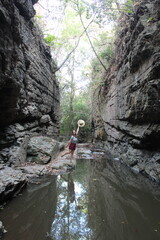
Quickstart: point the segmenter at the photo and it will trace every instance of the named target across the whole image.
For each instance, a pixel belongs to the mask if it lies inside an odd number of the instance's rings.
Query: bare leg
[[[71,154],[71,150],[68,152],[67,152],[60,156],[62,157],[66,155]]]
[[[73,159],[74,150],[73,150],[70,152],[71,156],[70,162],[72,163]]]

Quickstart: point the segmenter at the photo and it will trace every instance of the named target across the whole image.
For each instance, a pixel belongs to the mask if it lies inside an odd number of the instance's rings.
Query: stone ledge
[[[2,204],[7,201],[11,198],[15,196],[21,192],[24,187],[25,187],[27,183],[27,179],[25,175],[23,174],[21,170],[16,170],[10,167],[5,167],[7,166],[2,168],[1,166],[0,175],[0,204]]]

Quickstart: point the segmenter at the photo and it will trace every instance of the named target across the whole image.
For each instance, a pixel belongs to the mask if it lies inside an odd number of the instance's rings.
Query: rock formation
[[[99,125],[95,116],[94,125],[98,125],[102,128],[102,122],[106,133],[106,148],[111,150],[111,152],[123,162],[137,171],[145,174],[154,180],[160,181],[160,30],[160,2],[157,0],[145,0],[137,2],[134,8],[134,13],[129,16],[125,16],[121,19],[123,28],[119,35],[116,45],[115,61],[111,65],[106,75],[104,86],[99,89],[99,111],[101,120]],[[98,127],[95,133],[97,136]]]
[[[10,182],[3,181],[3,183],[0,187],[0,195],[3,196],[3,201],[4,201],[16,192],[19,185],[21,187],[25,185],[26,180],[20,170],[13,173],[14,170],[10,168],[25,162],[27,154],[27,147],[29,139],[34,136],[43,135],[57,138],[59,131],[59,121],[58,117],[59,113],[59,87],[54,74],[55,64],[52,59],[49,47],[45,45],[40,35],[41,35],[33,19],[35,12],[33,6],[38,0],[7,0],[3,1],[0,1],[0,110],[1,114],[0,121],[0,155],[1,173],[6,171],[8,175],[12,171]],[[8,189],[9,195],[7,196],[6,188]]]
[[[27,153],[27,161],[28,161],[40,164],[45,164],[49,162],[56,157],[59,152],[60,148],[60,143],[58,142],[54,139],[47,137],[42,136],[38,136],[36,137],[32,137],[29,142],[28,144]]]
[[[0,122],[0,144],[1,148],[0,157],[0,162],[9,165],[17,164],[20,162],[24,162],[26,157],[26,148],[28,140],[31,135],[46,135],[56,137],[58,134],[58,119],[59,97],[59,88],[53,73],[54,65],[49,48],[44,44],[32,19],[35,14],[35,11],[33,5],[36,1],[26,0],[28,1],[19,0],[13,1],[8,0],[0,2],[0,76],[0,109],[1,113]]]

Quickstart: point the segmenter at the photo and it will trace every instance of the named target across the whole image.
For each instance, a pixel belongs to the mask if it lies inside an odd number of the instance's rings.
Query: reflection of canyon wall
[[[153,227],[154,223],[159,220],[159,214],[156,207],[160,206],[159,202],[154,205],[154,198],[156,195],[157,187],[154,188],[154,183],[152,185],[149,179],[145,178],[142,176],[133,174],[130,170],[118,162],[109,160],[107,156],[107,161],[98,160],[94,160],[90,169],[89,194],[89,226],[93,232],[94,239],[101,240],[131,240],[152,239],[154,238]],[[155,233],[155,240],[160,236],[159,232],[157,236]]]
[[[59,97],[59,88],[53,72],[55,66],[52,60],[49,48],[44,44],[32,19],[35,14],[33,3],[38,2],[35,0],[29,0],[25,1],[19,0],[13,1],[0,1],[0,75],[0,109],[1,113],[0,120],[0,163],[6,162],[9,165],[25,160],[26,153],[25,149],[27,144],[28,138],[32,135],[42,134],[57,137],[58,133],[58,119]]]
[[[50,233],[52,224],[54,220],[57,204],[57,188],[56,183],[57,177],[55,176],[44,180],[44,179],[38,184],[34,184],[25,191],[22,196],[16,199],[16,201],[12,201],[10,207],[5,209],[1,214],[1,220],[4,219],[4,225],[7,226],[8,235],[7,236],[8,239],[17,239],[17,235],[19,239],[40,240],[45,240]]]
[[[116,43],[117,47],[115,55],[115,61],[110,67],[106,75],[104,86],[101,89],[99,99],[100,103],[99,109],[106,133],[107,142],[106,143],[107,148],[111,150],[113,154],[119,157],[123,162],[139,171],[143,172],[153,179],[158,180],[160,179],[160,96],[160,33],[159,29],[160,19],[160,2],[157,0],[146,0],[144,1],[138,1],[135,7],[133,16],[127,17],[125,16],[122,20],[122,24],[123,28],[119,35],[118,39]],[[97,117],[95,117],[95,124],[97,120]],[[98,127],[95,133],[97,135]]]

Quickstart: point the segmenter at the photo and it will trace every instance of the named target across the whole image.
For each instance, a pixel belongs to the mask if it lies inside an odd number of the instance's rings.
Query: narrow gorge
[[[103,86],[96,89],[97,102],[93,102],[94,116],[95,138],[99,141],[105,142],[105,148],[113,154],[115,158],[133,169],[133,171],[142,173],[155,181],[160,181],[160,30],[160,2],[157,0],[138,1],[134,8],[134,15],[122,16],[120,20],[120,24],[121,30],[116,41],[116,46],[115,57],[106,74]]]
[[[0,7],[0,168],[0,239],[9,240],[107,240],[160,240],[160,220],[159,216],[160,200],[160,41],[160,0],[74,0],[70,1],[62,0],[0,0]],[[55,28],[58,33],[53,35]]]

